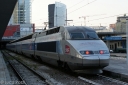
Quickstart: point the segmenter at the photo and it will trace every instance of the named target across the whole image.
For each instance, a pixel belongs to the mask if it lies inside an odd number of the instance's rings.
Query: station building
[[[113,31],[118,32],[125,32],[126,34],[126,22],[127,24],[126,20],[128,17],[128,16],[124,16],[126,15],[118,17],[117,16],[116,29]]]
[[[97,33],[101,40],[103,40],[106,44],[108,46],[109,50],[113,50],[113,52],[126,52],[126,33],[122,32],[99,32]]]

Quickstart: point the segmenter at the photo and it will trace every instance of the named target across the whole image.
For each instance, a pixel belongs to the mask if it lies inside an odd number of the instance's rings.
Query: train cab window
[[[86,35],[87,39],[99,39],[98,35],[94,32],[86,32]]]
[[[71,39],[84,39],[84,37],[83,33],[70,33],[71,37]]]

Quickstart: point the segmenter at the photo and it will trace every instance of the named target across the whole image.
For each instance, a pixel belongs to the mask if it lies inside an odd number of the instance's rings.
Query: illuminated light
[[[100,54],[104,54],[104,50],[103,52],[101,49]]]
[[[85,52],[87,55],[91,53],[88,51]]]

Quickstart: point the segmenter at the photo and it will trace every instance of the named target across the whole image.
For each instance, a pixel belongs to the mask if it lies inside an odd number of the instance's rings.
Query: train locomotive
[[[42,32],[31,34],[22,38],[12,41],[6,45],[6,48],[12,51],[22,54],[26,55],[31,58],[36,58],[34,59],[40,60],[47,63],[67,69],[69,69],[73,71],[81,71],[95,73],[101,73],[103,68],[109,65],[109,61],[110,55],[109,51],[106,45],[98,36],[96,32],[92,29],[88,27],[84,26],[59,26],[61,27],[56,27],[46,30]]]

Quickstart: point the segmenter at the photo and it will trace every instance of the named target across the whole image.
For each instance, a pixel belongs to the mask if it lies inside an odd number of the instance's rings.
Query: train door
[[[62,40],[65,40],[65,32],[61,32]]]
[[[34,42],[36,42],[37,34],[34,34],[34,37],[32,41],[33,43],[33,48],[34,52],[33,55],[35,59],[38,59],[36,55],[35,56],[35,52],[37,48],[37,44]]]
[[[62,60],[60,59],[63,53],[62,46],[60,42],[61,41],[56,41],[56,51],[58,54],[59,60]]]

